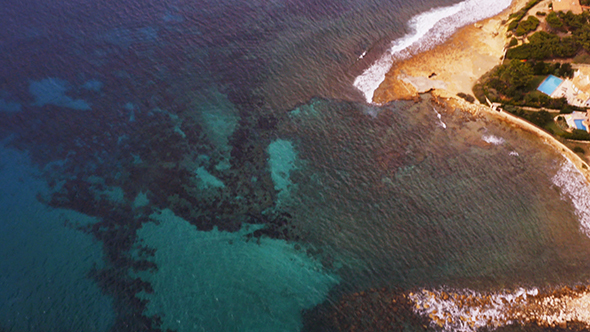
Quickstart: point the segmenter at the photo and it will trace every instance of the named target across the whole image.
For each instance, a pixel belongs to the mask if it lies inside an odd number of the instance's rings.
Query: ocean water
[[[3,0],[0,18],[0,152],[0,331],[395,331],[505,329],[533,329],[541,325],[519,320],[521,297],[533,309],[557,290],[589,284],[590,270],[590,190],[580,173],[557,151],[527,133],[482,115],[477,117],[424,96],[418,101],[373,105],[369,98],[392,62],[442,42],[460,27],[501,11],[510,1],[465,0],[276,1],[144,1],[60,2]],[[460,301],[462,294],[479,300],[467,305]]]

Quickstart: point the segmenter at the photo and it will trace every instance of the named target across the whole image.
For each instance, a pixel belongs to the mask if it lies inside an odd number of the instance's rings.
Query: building
[[[536,89],[553,98],[566,98],[568,104],[579,107],[590,107],[590,68],[583,67],[575,71],[573,79],[562,79],[552,75],[549,75]]]
[[[537,90],[542,92],[547,95],[553,97],[554,92],[556,91],[563,82],[563,79],[557,77],[553,75],[549,75],[539,86]],[[557,98],[559,97],[555,97],[553,98]]]
[[[581,6],[579,0],[553,0],[552,3],[553,11],[557,12],[559,11],[568,12],[566,11],[571,11],[575,14],[581,14],[583,11]]]
[[[550,75],[539,85],[538,90],[552,98],[565,98],[570,105],[581,107],[590,107],[590,67],[584,66],[580,66],[574,73],[573,79],[563,79]],[[590,132],[590,120],[588,116],[588,112],[579,112],[577,111],[563,116],[569,128],[583,130]]]
[[[590,132],[589,127],[590,129],[589,123],[590,121],[589,121],[587,112],[578,112],[576,111],[570,114],[566,114],[563,116],[569,128],[574,129],[583,130],[589,132]]]

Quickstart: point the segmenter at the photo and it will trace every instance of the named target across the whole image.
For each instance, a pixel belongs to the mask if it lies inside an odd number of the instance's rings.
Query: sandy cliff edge
[[[393,100],[406,99],[412,99],[420,93],[434,89],[446,91],[450,95],[456,95],[459,91],[470,95],[474,83],[483,75],[501,62],[501,58],[504,54],[504,48],[507,43],[506,33],[506,23],[510,14],[517,11],[526,4],[529,0],[514,0],[508,9],[493,17],[461,28],[448,40],[444,43],[436,46],[432,49],[415,55],[408,59],[394,63],[384,80],[374,94],[373,103],[383,104]],[[545,0],[541,2],[547,4],[549,0]]]

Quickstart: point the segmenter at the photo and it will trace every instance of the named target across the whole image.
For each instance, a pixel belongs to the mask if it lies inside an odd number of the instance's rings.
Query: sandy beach
[[[460,92],[472,95],[472,87],[479,78],[501,62],[508,39],[506,35],[506,23],[510,14],[517,11],[526,4],[529,0],[514,0],[508,9],[493,17],[464,27],[455,33],[448,41],[429,50],[394,64],[382,83],[375,92],[373,102],[383,104],[393,100],[412,99],[420,94],[431,90],[433,95],[441,101],[445,100],[450,106],[458,107],[475,115],[485,112],[510,126],[514,126],[533,133],[564,156],[574,163],[590,184],[590,173],[587,163],[580,157],[551,135],[526,121],[506,112],[499,112],[477,102],[473,105],[456,96]],[[544,0],[529,11],[534,14],[537,10],[547,8],[550,0]]]
[[[394,100],[403,99],[411,99],[420,93],[435,89],[440,94],[456,95],[459,91],[471,95],[471,89],[477,79],[500,63],[504,52],[504,47],[507,43],[505,23],[511,13],[516,12],[526,4],[528,0],[514,0],[508,9],[493,17],[461,28],[446,42],[427,51],[416,55],[406,60],[394,63],[383,82],[375,92],[373,102],[381,104]],[[546,0],[541,2],[539,6],[550,3]]]

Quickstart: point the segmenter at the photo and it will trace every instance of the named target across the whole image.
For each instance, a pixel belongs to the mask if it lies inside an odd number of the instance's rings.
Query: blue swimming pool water
[[[555,76],[551,75],[549,75],[540,85],[540,86],[536,89],[548,95],[551,95],[563,81],[563,80]]]
[[[574,120],[575,124],[577,128],[578,129],[587,131],[586,125],[585,127],[583,124],[583,120],[579,119],[578,120]]]

